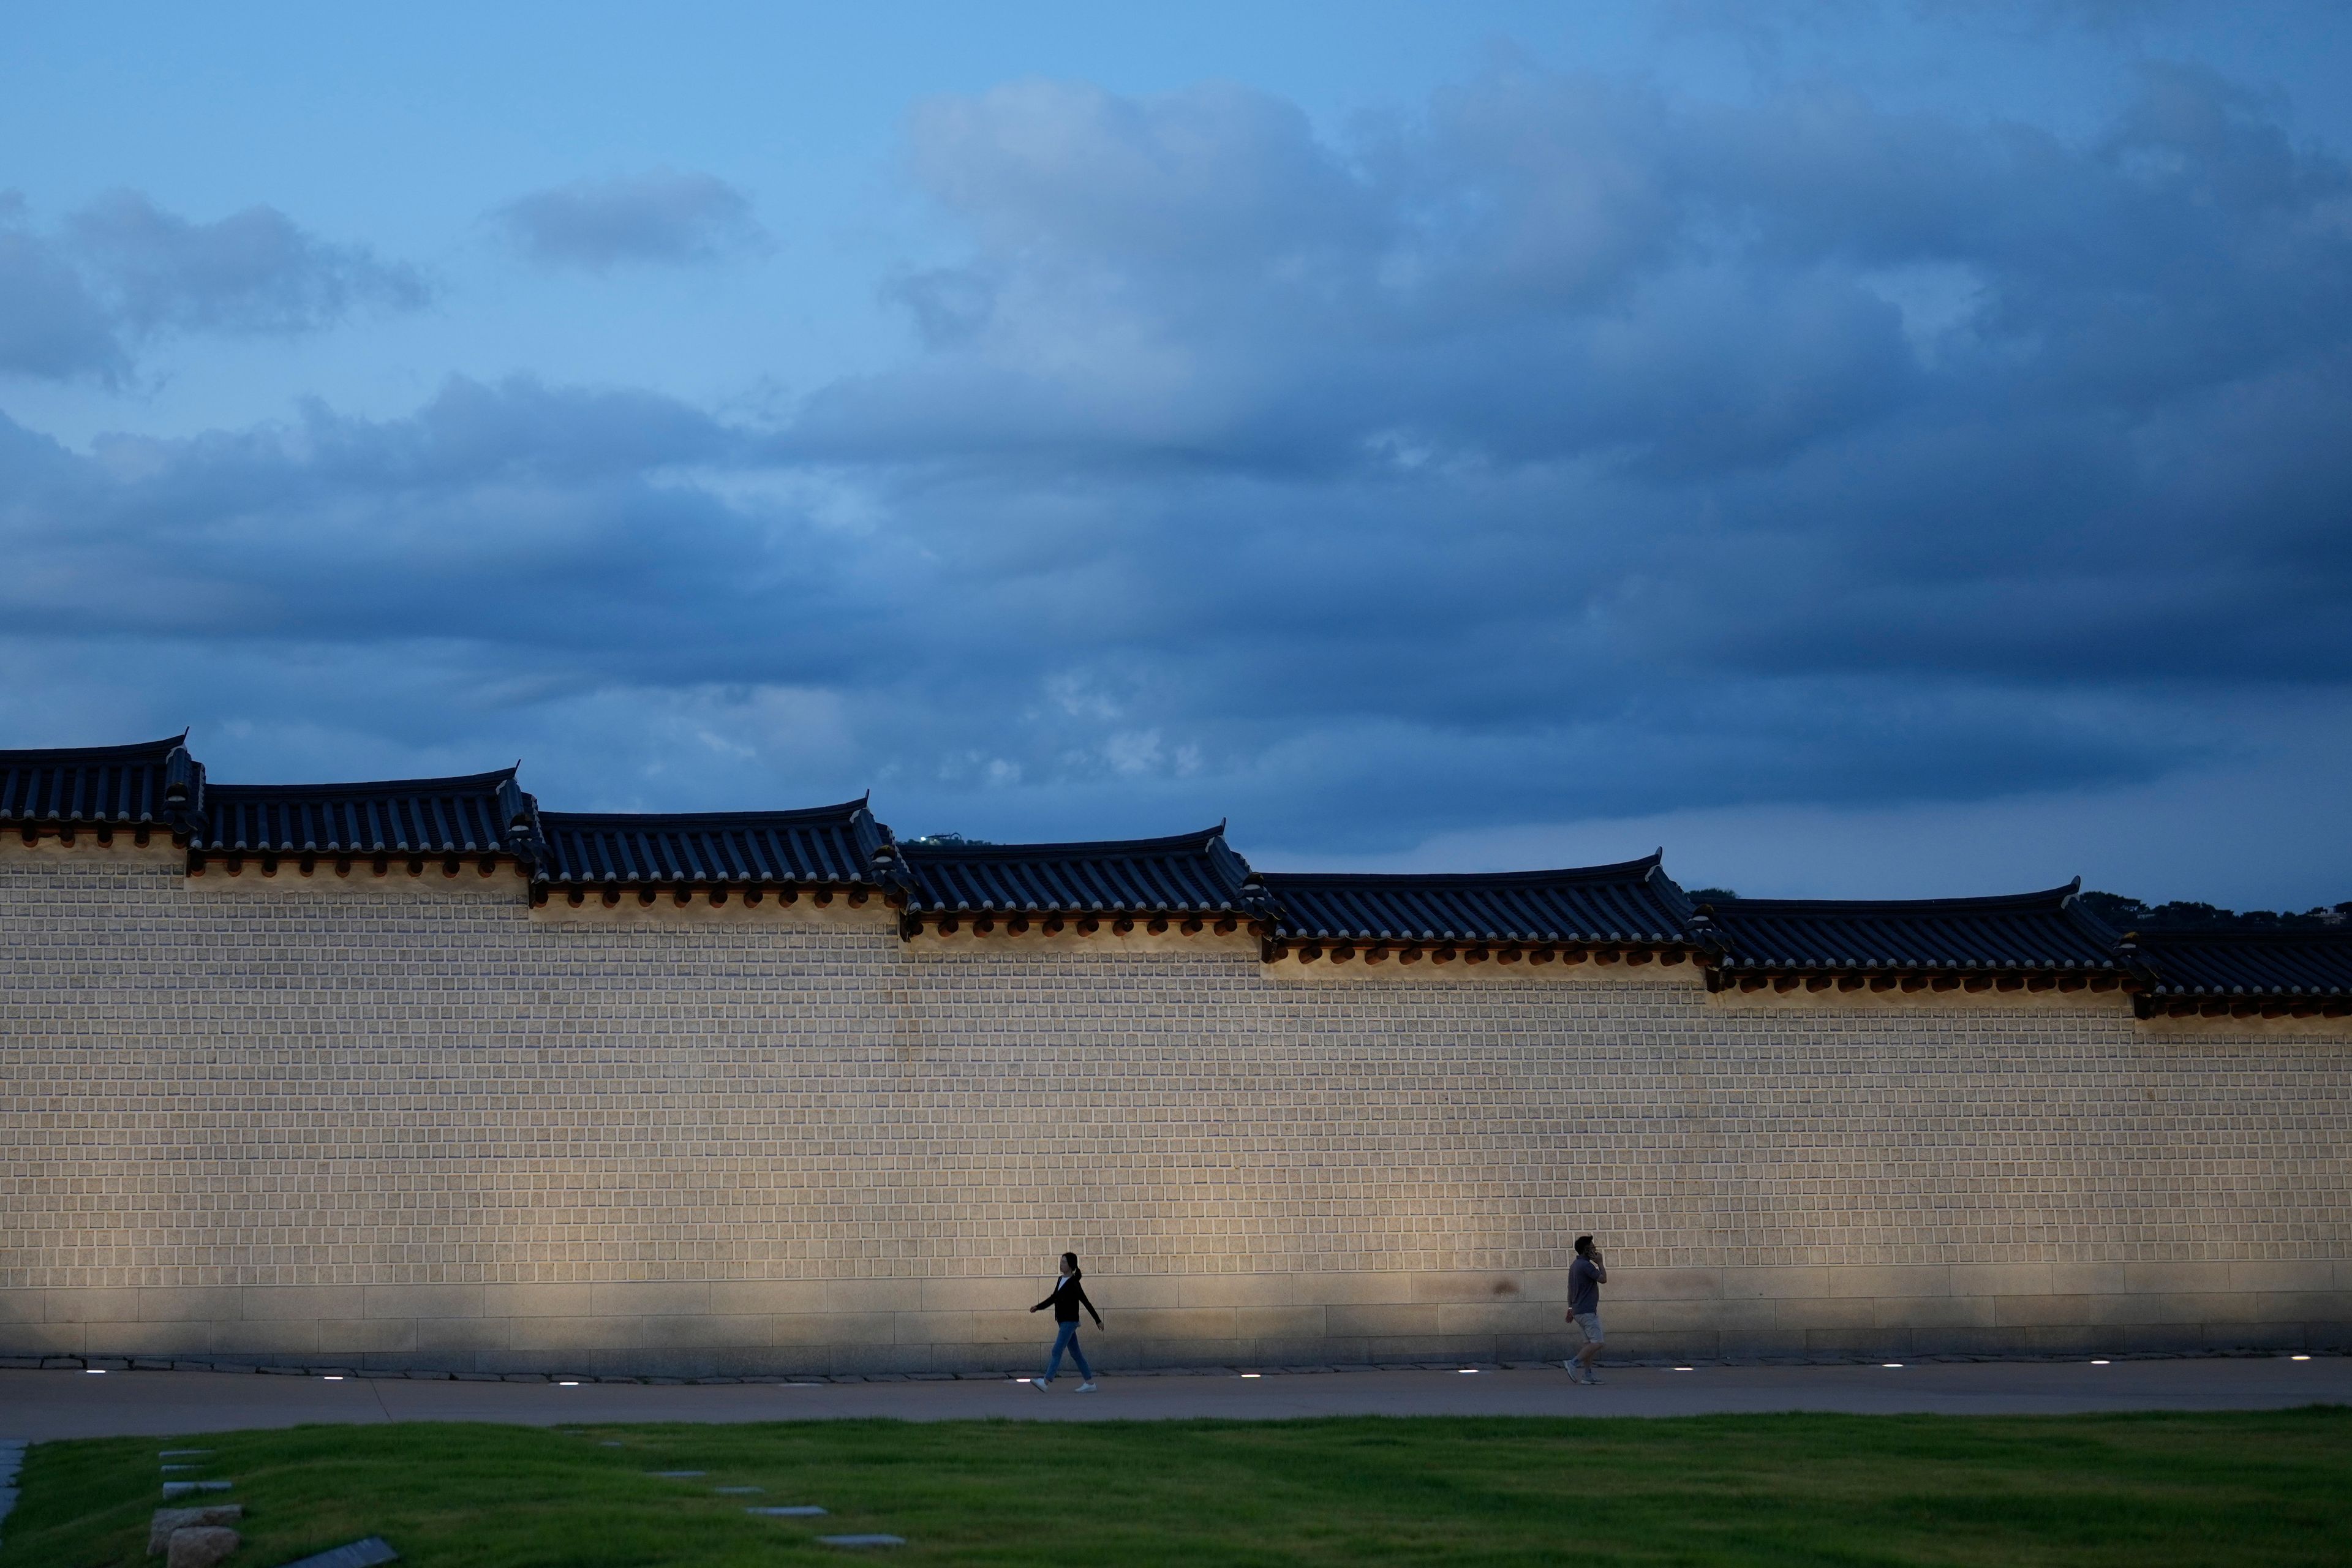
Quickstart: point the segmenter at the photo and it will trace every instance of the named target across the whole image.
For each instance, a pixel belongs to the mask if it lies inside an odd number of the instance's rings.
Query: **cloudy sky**
[[[1183,831],[1220,818],[1259,865],[1477,869],[1627,858],[1664,843],[1676,876],[1755,893],[1914,896],[2089,882],[2142,896],[2299,908],[2352,893],[2352,37],[2340,5],[1822,0],[1763,26],[1730,3],[1187,4],[1107,23],[1101,6],[402,6],[353,21],[320,6],[20,9],[0,59],[0,745],[110,742],[193,728],[215,776],[261,782],[475,771],[514,760],[551,806],[693,810],[814,804],[866,792],[900,831],[1056,838]]]

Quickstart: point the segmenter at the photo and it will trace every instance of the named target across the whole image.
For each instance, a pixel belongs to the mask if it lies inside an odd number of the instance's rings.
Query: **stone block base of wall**
[[[1025,1310],[1045,1282],[1027,1279],[284,1287],[239,1286],[0,1290],[0,1352],[413,1371],[688,1376],[981,1373],[1030,1368],[1052,1338],[1051,1320]],[[2352,1261],[1616,1269],[1602,1306],[1614,1356],[1714,1360],[2078,1355],[2352,1349]],[[1565,1275],[1544,1272],[1089,1277],[1108,1329],[1082,1331],[1090,1359],[1104,1369],[1557,1360],[1581,1343],[1563,1321]]]

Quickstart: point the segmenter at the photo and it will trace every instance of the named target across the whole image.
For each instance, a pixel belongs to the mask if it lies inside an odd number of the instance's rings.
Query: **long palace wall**
[[[0,845],[0,1351],[371,1367],[650,1373],[970,1370],[1030,1365],[1045,1332],[1027,1312],[1065,1247],[1080,1251],[1110,1331],[1089,1342],[1108,1367],[1559,1356],[1569,1243],[1591,1230],[1609,1253],[1612,1348],[1638,1354],[1761,1356],[2334,1347],[2352,1342],[2352,1021],[2137,1022],[2120,994],[1710,994],[1691,965],[1433,979],[1427,968],[1310,982],[1279,976],[1247,938],[901,937],[887,910],[536,909],[516,874],[188,879],[179,851]]]

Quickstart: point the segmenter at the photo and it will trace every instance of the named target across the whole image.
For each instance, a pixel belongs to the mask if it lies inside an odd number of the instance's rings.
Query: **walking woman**
[[[1057,1373],[1066,1350],[1071,1354],[1083,1380],[1077,1393],[1096,1392],[1097,1387],[1089,1364],[1076,1341],[1081,1306],[1092,1316],[1098,1330],[1103,1326],[1102,1318],[1081,1287],[1082,1273],[1075,1252],[1062,1254],[1059,1278],[1050,1296],[1030,1310],[1034,1312],[1053,1307],[1058,1328],[1047,1372],[1045,1377],[1028,1380],[1036,1390],[1045,1391]]]

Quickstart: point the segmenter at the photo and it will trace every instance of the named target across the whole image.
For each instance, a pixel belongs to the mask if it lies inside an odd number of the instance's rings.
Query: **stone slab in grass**
[[[818,1536],[819,1542],[830,1546],[853,1549],[898,1547],[905,1544],[904,1538],[887,1534],[871,1533]]]
[[[242,1504],[227,1504],[199,1507],[155,1510],[152,1517],[147,1555],[162,1555],[167,1549],[173,1534],[179,1530],[194,1527],[225,1527],[242,1521]]]
[[[209,1449],[193,1448],[177,1448],[159,1451],[158,1458],[165,1460],[210,1457],[215,1451]]]
[[[234,1483],[228,1480],[216,1479],[213,1480],[166,1482],[163,1484],[163,1494],[167,1500],[204,1492],[214,1492],[230,1490]]]
[[[281,1568],[371,1568],[398,1561],[398,1554],[382,1537],[370,1537],[285,1564]]]
[[[700,1469],[679,1469],[646,1473],[656,1479],[695,1479],[706,1476],[708,1471]]]
[[[739,1496],[749,1495],[758,1495],[763,1491],[762,1488],[756,1486],[729,1486],[711,1489],[715,1495]]]
[[[762,1517],[782,1518],[809,1518],[824,1516],[828,1512],[824,1507],[814,1505],[790,1505],[786,1506],[761,1506],[746,1507],[746,1514]]]
[[[215,1568],[236,1552],[241,1543],[241,1537],[236,1530],[223,1526],[200,1526],[183,1527],[171,1534],[167,1547],[165,1568]]]

